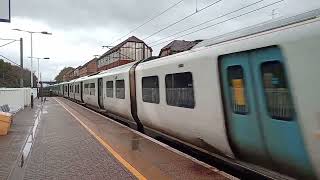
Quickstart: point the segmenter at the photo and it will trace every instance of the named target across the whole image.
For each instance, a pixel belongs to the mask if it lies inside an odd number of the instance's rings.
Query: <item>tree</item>
[[[16,88],[20,87],[20,81],[21,73],[23,73],[24,88],[25,87],[30,87],[30,71],[26,69],[22,69],[18,66],[14,65],[9,64],[11,63],[4,62],[1,58],[0,60],[0,87],[12,88]],[[33,77],[33,83],[35,87],[37,83],[37,78],[34,74]]]
[[[74,69],[73,67],[67,67],[63,68],[55,78],[56,82],[58,83],[63,82],[63,75],[64,75],[71,70],[75,70]]]

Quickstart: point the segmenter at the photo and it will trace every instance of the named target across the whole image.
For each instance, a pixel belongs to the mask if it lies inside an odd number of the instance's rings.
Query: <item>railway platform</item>
[[[0,137],[0,147],[4,146],[3,142],[7,141],[7,148],[2,148],[0,158],[1,162],[0,171],[1,179],[236,179],[236,178],[180,152],[143,134],[135,131],[106,117],[80,105],[63,98],[48,98],[43,104],[37,103],[36,108],[27,112],[23,111],[15,116],[15,123],[20,122],[24,133],[18,140],[10,140],[10,136],[14,135],[19,127],[14,125],[8,136]],[[11,160],[5,160],[5,158],[11,158]],[[20,146],[13,146],[18,143]],[[7,166],[3,166],[6,162]]]

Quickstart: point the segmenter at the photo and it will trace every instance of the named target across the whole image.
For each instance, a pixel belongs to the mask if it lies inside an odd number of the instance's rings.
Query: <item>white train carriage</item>
[[[97,78],[94,76],[90,76],[86,78],[85,77],[82,81],[83,85],[83,102],[89,105],[96,106],[94,107],[99,107],[98,100],[98,89]]]
[[[68,82],[64,82],[60,83],[61,86],[63,91],[62,92],[62,96],[64,97],[68,97],[69,95],[69,87]]]
[[[320,83],[315,83],[319,74],[320,60],[318,62],[320,42],[320,18],[311,18],[301,22],[248,36],[225,41],[221,40],[211,40],[198,44],[200,48],[175,55],[139,64],[136,70],[137,79],[137,89],[138,115],[144,126],[157,130],[199,146],[210,145],[229,156],[235,156],[241,160],[253,163],[298,177],[312,177],[320,171],[320,154],[319,137],[315,135],[320,129],[318,125],[320,101]]]
[[[101,107],[108,111],[120,116],[128,120],[134,121],[131,115],[130,91],[129,72],[130,69],[134,63],[130,63],[125,65],[108,70],[98,75],[98,81],[102,81],[103,86],[99,87],[104,87],[102,91],[103,95],[99,97],[100,101]]]
[[[190,53],[186,52],[178,55],[170,56],[139,64],[136,69],[137,106],[138,112],[138,116],[145,128],[151,128],[183,140],[203,148],[210,148],[208,145],[217,149],[227,155],[233,157],[233,154],[229,145],[223,115],[223,110],[221,105],[219,83],[219,78],[216,73],[217,65],[215,61],[207,54],[199,53]]]
[[[84,102],[83,99],[83,80],[89,76],[84,76],[86,77],[81,77],[75,80],[74,82],[75,90],[75,94],[74,99],[78,101],[83,103]]]
[[[75,93],[76,95],[75,90],[75,82],[74,84],[75,80],[70,80],[69,83],[69,96],[68,97],[72,99],[75,99]]]
[[[61,84],[61,83],[53,85],[55,86],[55,94],[59,96],[63,96],[63,88]]]
[[[320,55],[320,12],[318,10],[308,14],[274,23],[266,24],[268,28],[260,26],[237,33],[205,41],[199,44],[193,50],[137,64],[133,63],[108,70],[96,75],[75,80],[74,84],[82,84],[82,100],[86,103],[138,123],[142,122],[145,129],[155,130],[207,150],[215,150],[227,156],[256,164],[299,178],[320,178],[320,161],[319,130],[320,85],[318,81],[320,63],[319,59]],[[68,83],[62,84],[64,97],[68,97]]]
[[[134,121],[131,115],[130,92],[129,73],[130,69],[134,63],[129,64],[119,67],[115,68],[102,72],[96,75],[87,77],[77,81],[83,82],[83,99],[84,103],[104,109],[112,113],[128,120],[134,123]]]

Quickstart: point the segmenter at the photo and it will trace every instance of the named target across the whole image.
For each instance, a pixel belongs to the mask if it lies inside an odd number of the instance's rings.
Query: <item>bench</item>
[[[9,108],[8,104],[4,104],[6,105],[0,106],[0,111],[5,112],[10,112],[10,106]]]
[[[0,112],[5,112],[10,113],[14,115],[21,109],[16,110],[12,109],[14,110],[10,109],[10,108],[8,104],[7,104],[0,106]]]

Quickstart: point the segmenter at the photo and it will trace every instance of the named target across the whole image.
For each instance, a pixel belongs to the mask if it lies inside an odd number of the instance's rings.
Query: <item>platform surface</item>
[[[226,174],[213,167],[207,165],[191,158],[169,147],[116,122],[89,109],[63,98],[48,98],[43,106],[42,113],[35,135],[34,141],[29,156],[24,163],[24,168],[20,179],[232,179],[233,177]]]
[[[40,108],[39,101],[35,101],[34,109],[27,107],[14,115],[12,124],[7,135],[3,136],[0,136],[0,179],[7,179],[12,171],[14,167],[19,160],[19,156],[21,153],[21,151],[34,124],[35,119],[39,112]]]

